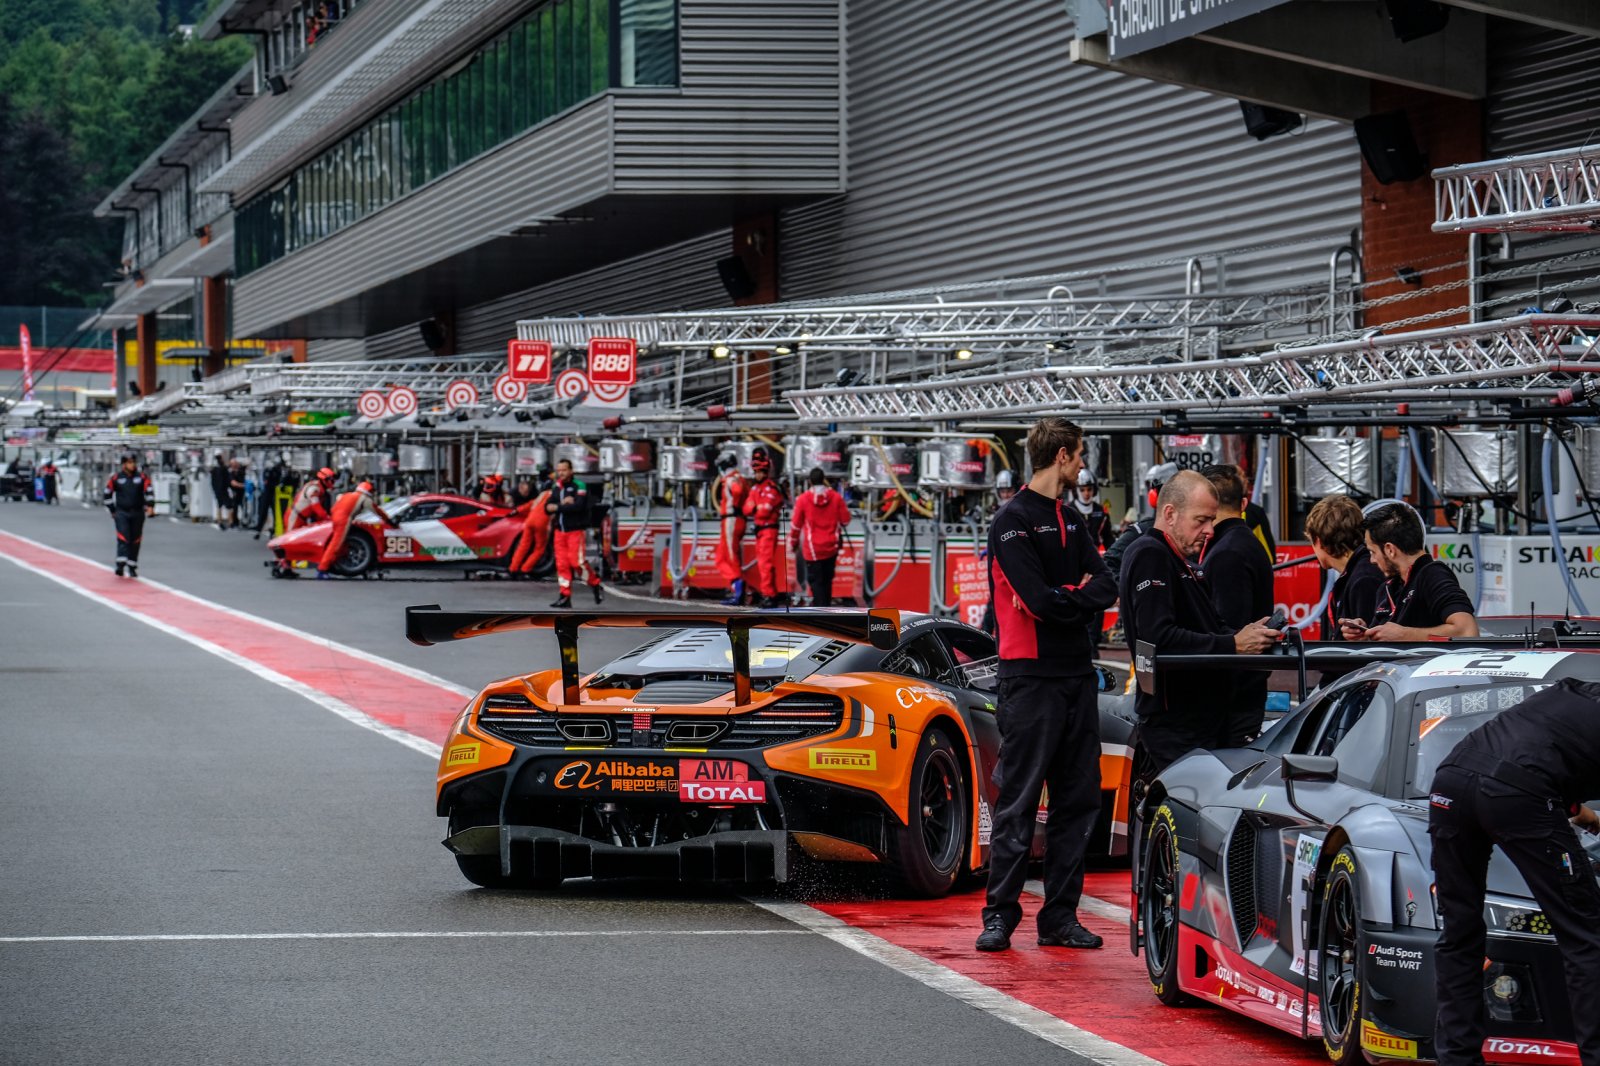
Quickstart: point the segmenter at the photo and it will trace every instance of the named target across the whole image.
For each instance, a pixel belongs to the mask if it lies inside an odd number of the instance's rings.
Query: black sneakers
[[[1085,928],[1082,924],[1075,921],[1049,933],[1040,933],[1037,942],[1040,946],[1086,949],[1097,949],[1103,946],[1103,939]]]
[[[603,590],[600,584],[592,585],[592,590],[595,602],[597,605],[601,603],[603,599]]]
[[[999,917],[992,917],[985,922],[984,930],[977,939],[975,946],[978,951],[989,952],[995,952],[1010,949],[1010,932],[1004,919]]]
[[[549,606],[553,608],[570,608],[572,605],[570,595],[562,594],[554,601]]]

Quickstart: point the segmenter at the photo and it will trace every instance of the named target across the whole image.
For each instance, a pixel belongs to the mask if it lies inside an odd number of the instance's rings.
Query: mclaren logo
[[[593,777],[593,766],[588,761],[576,761],[563,766],[558,772],[555,779],[555,787],[559,789],[592,789],[601,787],[602,782]]]

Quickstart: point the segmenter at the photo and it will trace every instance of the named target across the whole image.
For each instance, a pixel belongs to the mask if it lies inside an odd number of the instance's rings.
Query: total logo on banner
[[[679,798],[681,802],[726,804],[741,803],[762,803],[766,801],[765,781],[749,779],[747,764],[733,760],[682,759],[679,765]]]

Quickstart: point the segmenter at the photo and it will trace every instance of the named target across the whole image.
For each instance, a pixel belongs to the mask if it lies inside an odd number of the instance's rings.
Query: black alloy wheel
[[[1163,804],[1154,814],[1148,831],[1144,868],[1139,904],[1144,933],[1144,954],[1148,976],[1154,993],[1160,1002],[1169,1007],[1183,1006],[1191,1001],[1178,987],[1178,939],[1180,920],[1177,897],[1179,864],[1178,842],[1172,812]]]
[[[970,817],[968,796],[955,746],[943,730],[935,728],[923,735],[913,764],[908,799],[908,824],[894,832],[888,871],[898,892],[919,897],[938,897],[948,894],[963,869]]]
[[[1366,938],[1362,930],[1359,885],[1355,856],[1350,847],[1343,847],[1336,855],[1330,868],[1323,900],[1316,951],[1318,966],[1317,985],[1319,993],[1324,1044],[1330,1060],[1341,1064],[1363,1062],[1360,1026],[1363,1009],[1359,967]]]

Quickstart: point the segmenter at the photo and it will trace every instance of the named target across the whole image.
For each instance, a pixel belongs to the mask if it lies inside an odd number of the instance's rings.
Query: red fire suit
[[[834,571],[843,533],[850,520],[849,510],[839,493],[825,485],[807,487],[795,502],[791,518],[790,547],[799,552],[806,563],[806,576],[811,588],[814,606],[831,606]]]
[[[333,529],[318,565],[318,570],[325,573],[331,569],[341,555],[352,524],[357,517],[364,513],[375,513],[388,525],[394,524],[367,492],[356,490],[341,495],[335,502],[331,514]]]
[[[736,470],[729,470],[722,477],[716,493],[717,508],[719,519],[719,537],[715,555],[716,567],[725,584],[731,586],[743,577],[742,543],[746,530],[746,522],[741,511],[750,486]]]
[[[573,574],[582,572],[589,587],[599,586],[601,582],[599,574],[589,568],[586,555],[586,537],[590,514],[590,505],[587,484],[575,478],[569,483],[557,482],[552,492],[553,499],[547,504],[547,513],[553,513],[555,560],[560,595],[570,596]]]
[[[296,495],[285,522],[285,532],[328,519],[330,515],[326,505],[326,496],[330,487],[314,478],[307,481]]]
[[[509,569],[513,573],[530,573],[544,556],[549,546],[552,517],[546,510],[546,505],[549,501],[551,490],[546,490],[527,504],[528,512],[524,522],[524,531],[519,541]]]
[[[783,558],[779,530],[784,500],[782,492],[770,477],[759,478],[750,488],[742,507],[743,514],[752,521],[756,536],[755,570],[756,576],[754,584],[757,594],[764,598],[776,597],[786,584],[786,566]]]

